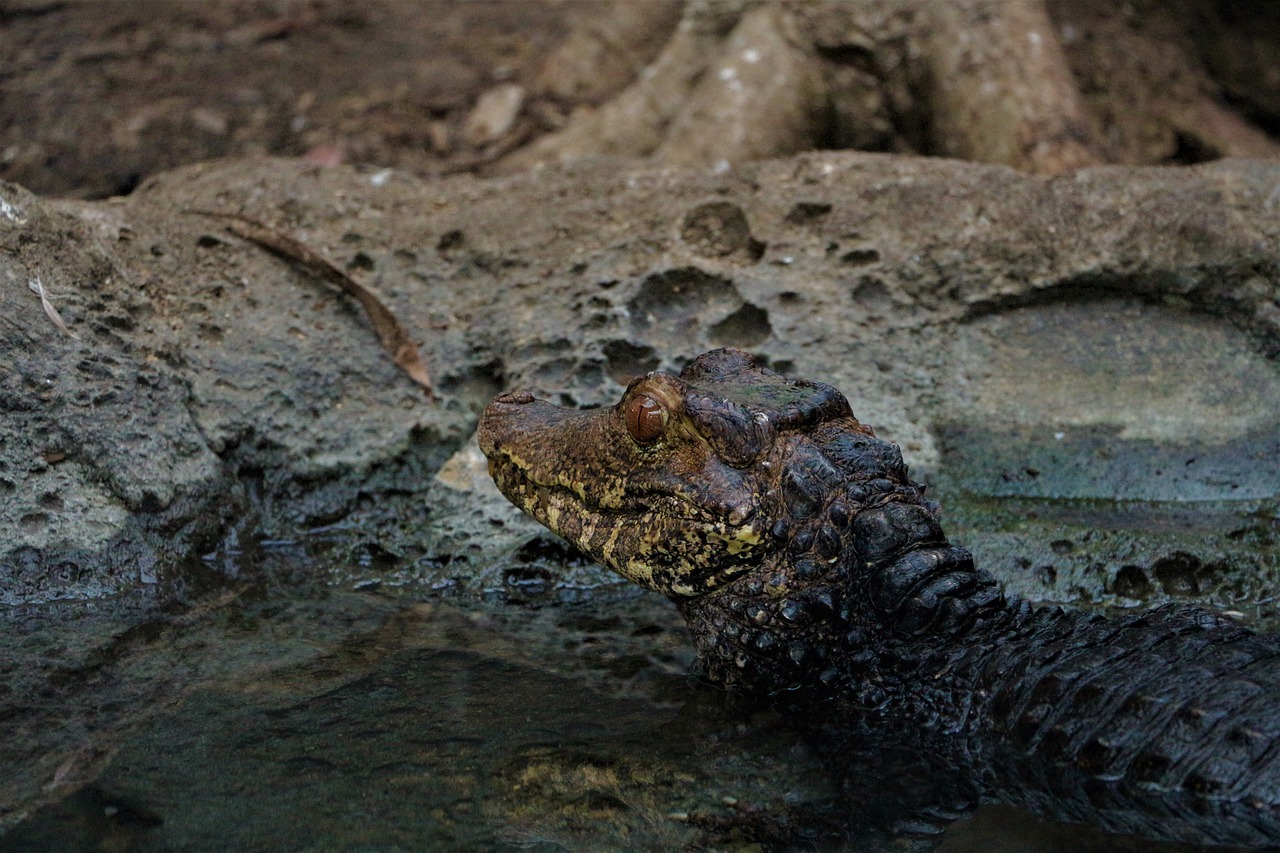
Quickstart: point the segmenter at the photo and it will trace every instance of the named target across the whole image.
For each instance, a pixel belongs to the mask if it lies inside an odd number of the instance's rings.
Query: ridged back
[[[967,721],[986,754],[991,785],[1000,789],[1005,798],[1047,815],[1102,824],[1107,829],[1202,843],[1280,845],[1280,640],[1263,637],[1196,607],[1165,607],[1118,621],[1054,608],[1021,614],[1001,636],[992,638],[975,669],[975,696],[983,705],[970,710]]]

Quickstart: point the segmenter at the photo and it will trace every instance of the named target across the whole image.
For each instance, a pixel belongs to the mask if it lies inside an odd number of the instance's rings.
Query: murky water
[[[9,812],[5,851],[328,850],[925,850],[939,842],[894,836],[867,825],[860,810],[844,800],[816,751],[772,712],[737,703],[686,674],[692,660],[678,617],[666,602],[646,595],[617,596],[589,606],[487,607],[413,603],[369,594],[321,591],[292,601],[242,594],[153,623],[64,677],[67,694],[48,698],[65,706],[42,717],[11,694],[5,697],[11,737],[5,754],[10,798],[25,773],[27,812]],[[1178,849],[1106,838],[997,807],[954,825],[940,838],[943,851]],[[95,622],[85,615],[73,633]]]

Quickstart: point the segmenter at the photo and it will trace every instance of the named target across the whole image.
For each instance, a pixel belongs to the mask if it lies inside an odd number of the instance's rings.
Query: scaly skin
[[[708,677],[729,688],[768,697],[820,732],[893,732],[972,780],[945,786],[951,800],[994,795],[1050,816],[1092,822],[1107,830],[1201,843],[1280,845],[1280,644],[1198,608],[1160,608],[1124,620],[1031,605],[1002,595],[990,574],[974,567],[969,552],[948,543],[923,487],[910,481],[899,450],[856,420],[843,396],[828,385],[782,378],[735,349],[702,355],[678,376],[656,373],[634,381],[618,406],[582,412],[560,409],[518,392],[498,396],[482,417],[478,438],[498,486],[508,498],[587,553],[634,581],[672,597],[684,614]]]

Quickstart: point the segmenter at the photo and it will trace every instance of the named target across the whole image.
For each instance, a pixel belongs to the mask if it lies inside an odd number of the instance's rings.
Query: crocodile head
[[[636,583],[678,599],[706,594],[767,561],[785,542],[783,516],[814,513],[838,482],[838,472],[814,458],[818,470],[797,470],[796,439],[822,430],[869,437],[871,431],[855,419],[845,398],[828,384],[786,378],[759,365],[751,355],[725,348],[702,355],[678,375],[653,372],[632,382],[616,406],[591,410],[569,410],[538,401],[524,391],[501,395],[488,407],[480,423],[479,440],[498,488],[516,505],[602,563]]]
[[[930,624],[941,596],[970,589],[952,578],[936,588],[932,583],[968,556],[936,549],[946,545],[933,505],[909,479],[897,445],[878,439],[855,418],[845,398],[828,384],[782,377],[739,350],[725,349],[704,353],[678,375],[654,372],[633,381],[616,406],[574,411],[538,401],[525,391],[502,394],[489,405],[480,422],[479,441],[497,486],[512,502],[595,559],[642,586],[662,593],[679,602],[709,675],[723,682],[772,692],[819,680],[828,657],[842,648],[886,648],[887,636],[905,625],[913,633]],[[923,546],[926,550],[911,560],[903,555]],[[840,676],[845,685],[855,676],[847,668]]]

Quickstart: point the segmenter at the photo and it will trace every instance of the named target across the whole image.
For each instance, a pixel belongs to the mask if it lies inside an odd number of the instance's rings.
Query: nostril
[[[515,391],[511,392],[505,392],[497,396],[494,402],[502,403],[521,404],[527,404],[534,401],[533,395],[527,391]]]

